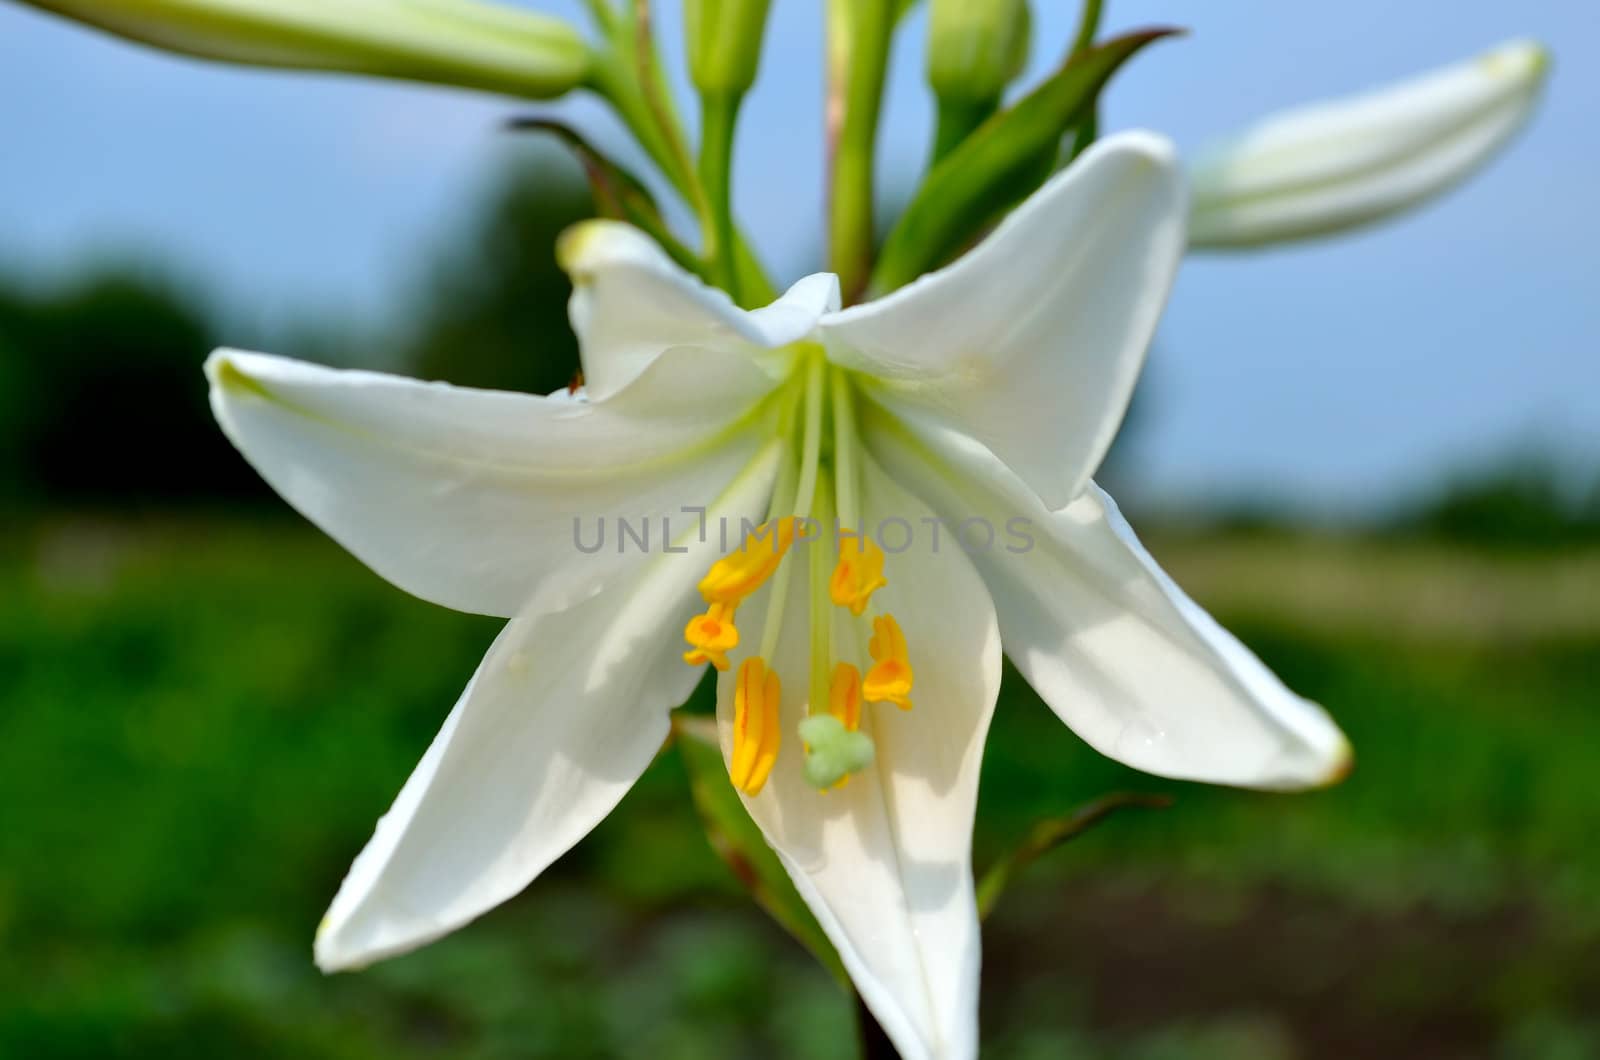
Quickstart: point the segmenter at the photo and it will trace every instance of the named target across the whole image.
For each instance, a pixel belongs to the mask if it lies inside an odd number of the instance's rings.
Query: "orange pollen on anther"
[[[909,695],[913,685],[914,676],[907,654],[907,646],[903,632],[892,615],[884,614],[873,619],[874,632],[869,642],[869,651],[875,662],[863,679],[863,697],[870,702],[891,702],[903,710],[911,710],[912,704]]]
[[[778,676],[758,657],[750,657],[743,662],[738,672],[734,696],[733,746],[729,769],[732,782],[739,790],[752,797],[762,790],[777,758],[781,734],[779,715],[780,685]]]
[[[734,608],[731,604],[713,603],[707,612],[691,619],[685,629],[685,638],[692,648],[684,654],[685,662],[693,666],[709,662],[719,671],[726,671],[730,665],[726,653],[739,645],[739,634],[734,622]]]
[[[796,517],[790,516],[763,523],[741,542],[739,548],[718,560],[699,584],[699,591],[707,602],[735,605],[754,592],[775,572],[800,531],[802,521]]]
[[[860,725],[862,696],[862,681],[859,669],[848,663],[840,662],[835,665],[831,678],[829,693],[829,713],[839,720],[848,731],[856,731]]]
[[[840,557],[831,577],[829,586],[830,598],[835,605],[846,607],[857,617],[864,612],[871,594],[888,583],[882,572],[886,558],[881,548],[869,536],[841,529],[839,547]]]

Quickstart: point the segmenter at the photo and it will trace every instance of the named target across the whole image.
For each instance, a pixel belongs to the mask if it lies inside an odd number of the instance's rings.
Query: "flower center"
[[[808,592],[810,661],[807,716],[798,727],[805,755],[804,776],[821,791],[838,786],[873,762],[875,747],[863,725],[863,703],[890,703],[909,711],[913,674],[903,631],[890,613],[873,616],[868,650],[872,663],[864,678],[858,666],[840,657],[841,634],[852,632],[861,640],[870,597],[887,584],[884,552],[860,524],[860,462],[853,385],[843,371],[827,364],[819,347],[804,350],[803,390],[784,412],[782,430],[788,453],[766,522],[743,535],[736,549],[714,563],[698,586],[708,610],[688,621],[686,663],[730,670],[729,654],[741,645],[735,615],[747,598],[770,583],[762,643],[740,662],[735,685],[731,779],[750,797],[762,791],[779,754],[781,682],[769,664],[779,643],[792,566],[783,562],[795,546],[820,546],[811,556]]]

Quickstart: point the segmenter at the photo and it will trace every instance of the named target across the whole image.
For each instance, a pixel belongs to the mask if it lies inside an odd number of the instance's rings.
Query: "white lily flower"
[[[336,895],[315,945],[324,969],[355,967],[442,936],[517,893],[605,816],[652,761],[705,661],[720,669],[718,716],[730,775],[877,1018],[905,1058],[967,1058],[976,1054],[979,930],[969,853],[983,745],[1000,683],[1002,645],[1047,704],[1105,754],[1163,776],[1282,790],[1324,784],[1348,767],[1347,743],[1320,708],[1292,694],[1163,575],[1091,478],[1119,422],[1184,249],[1185,185],[1166,141],[1135,132],[1104,140],[1044,187],[961,261],[879,301],[840,311],[836,277],[804,278],[770,307],[746,313],[678,268],[641,233],[613,222],[587,222],[562,240],[588,389],[586,400],[474,391],[221,350],[208,363],[215,414],[247,459],[298,509],[401,588],[451,607],[512,618]],[[596,517],[622,515],[659,533],[648,552],[614,540],[590,555]],[[761,524],[761,536],[740,548],[742,525]]]
[[[555,97],[581,84],[589,71],[590,53],[580,33],[568,23],[550,16],[475,0],[100,0],[22,0],[32,6],[82,22],[129,39],[204,58],[266,66],[315,69],[435,82],[533,98]]]
[[[1193,197],[1189,242],[1196,248],[1246,247],[1323,235],[1361,226],[1420,204],[1448,190],[1492,159],[1524,124],[1537,102],[1548,66],[1548,53],[1536,42],[1518,41],[1504,44],[1480,56],[1368,94],[1294,109],[1268,118],[1201,156],[1191,174]]]

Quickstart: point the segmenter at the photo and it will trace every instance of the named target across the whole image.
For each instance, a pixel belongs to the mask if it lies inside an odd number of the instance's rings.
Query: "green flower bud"
[[[861,771],[871,765],[875,757],[875,747],[870,737],[863,733],[850,730],[837,718],[830,714],[809,716],[800,723],[799,734],[806,747],[804,774],[807,782],[820,790],[826,790],[837,785],[852,773]]]
[[[770,0],[684,0],[684,20],[691,77],[697,89],[706,96],[742,96],[750,87],[756,77]]]
[[[31,5],[145,44],[204,58],[264,66],[312,69],[432,82],[532,98],[555,97],[583,83],[590,70],[590,52],[579,31],[561,19],[472,0],[118,0],[22,0]]]
[[[1031,12],[1026,0],[931,0],[928,33],[927,74],[930,85],[942,103],[993,104],[999,100],[1008,84],[1020,75],[1028,59],[1031,34]]]

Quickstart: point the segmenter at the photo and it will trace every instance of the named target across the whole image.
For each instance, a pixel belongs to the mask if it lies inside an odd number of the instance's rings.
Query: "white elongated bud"
[[[1517,132],[1534,108],[1549,64],[1547,52],[1535,42],[1518,41],[1505,44],[1477,57],[1365,95],[1293,109],[1270,117],[1200,156],[1191,171],[1191,248],[1249,247],[1331,234],[1373,222],[1422,203],[1456,185],[1492,158]]]
[[[256,65],[322,70],[440,83],[531,98],[555,97],[581,84],[589,73],[590,51],[577,29],[560,19],[477,0],[103,0],[23,0],[30,5],[142,43],[204,58]]]

